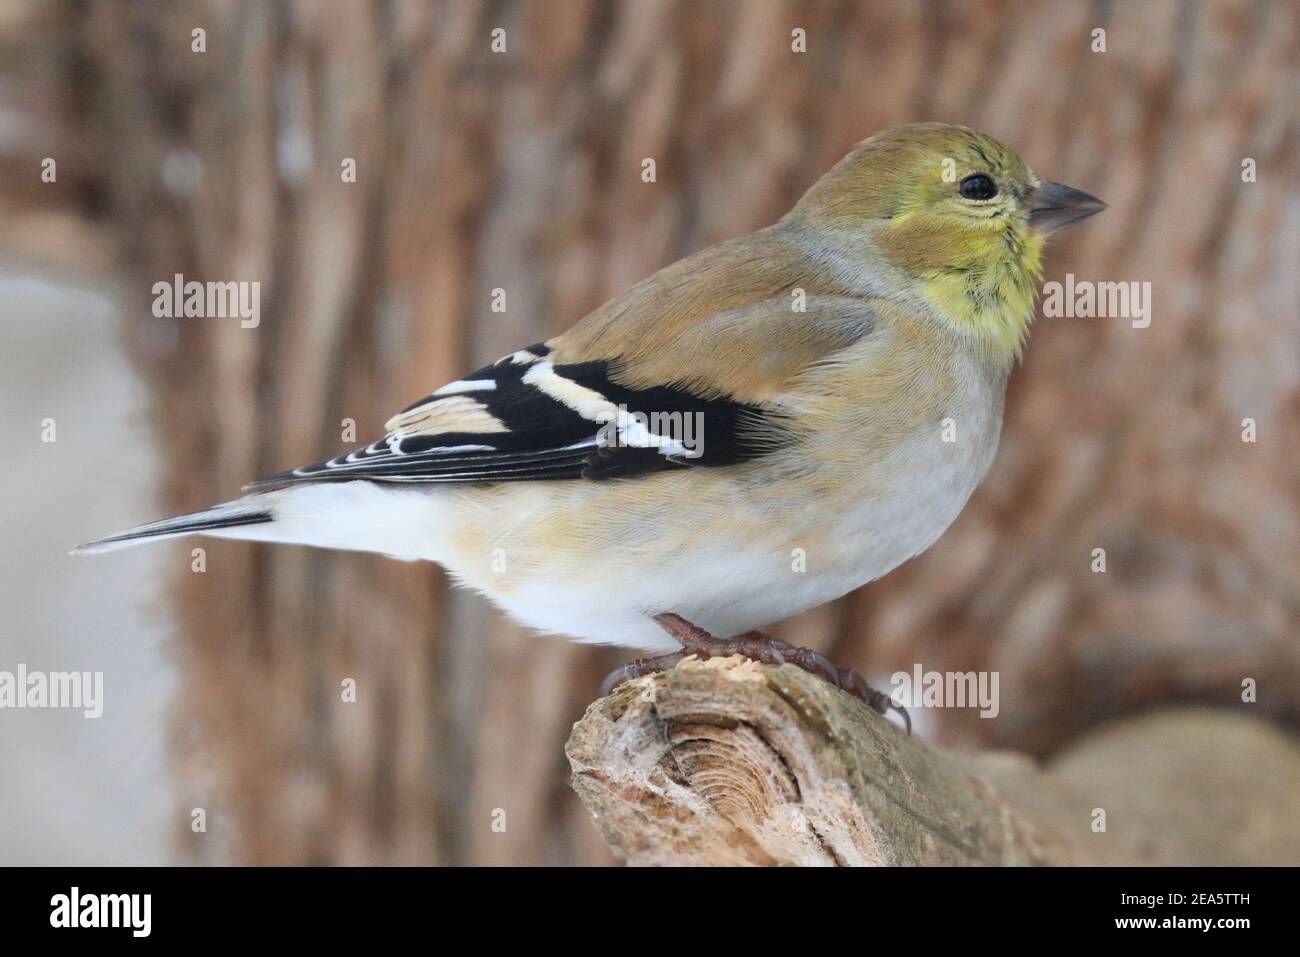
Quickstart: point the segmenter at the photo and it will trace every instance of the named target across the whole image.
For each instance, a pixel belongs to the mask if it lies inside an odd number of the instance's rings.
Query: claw
[[[611,672],[602,683],[599,696],[605,696],[626,680],[668,670],[688,656],[695,655],[702,659],[739,654],[761,663],[772,665],[793,664],[851,694],[883,717],[891,709],[900,714],[908,735],[913,732],[909,713],[889,696],[871,688],[857,672],[848,668],[840,668],[824,655],[811,649],[793,646],[755,631],[721,640],[675,613],[665,612],[651,617],[667,633],[682,645],[682,651],[631,662]]]
[[[811,649],[800,649],[801,652],[806,652],[807,664],[802,665],[807,671],[832,683],[838,685],[840,669],[825,656]]]
[[[610,672],[603,680],[598,691],[598,697],[605,697],[617,686],[635,675],[635,663],[630,663],[619,667]]]
[[[603,680],[600,686],[598,697],[603,697],[627,680],[667,670],[673,667],[687,655],[683,650],[651,658],[634,660],[611,671]]]
[[[888,705],[886,706],[886,710],[893,710],[899,713],[904,723],[907,735],[912,735],[912,724],[909,713],[906,708],[893,702],[891,697]]]

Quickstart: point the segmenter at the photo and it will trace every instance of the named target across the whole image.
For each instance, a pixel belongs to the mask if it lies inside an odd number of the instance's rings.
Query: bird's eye
[[[962,197],[972,200],[988,200],[994,198],[999,192],[996,184],[990,176],[981,173],[977,173],[968,176],[959,183],[959,191]]]

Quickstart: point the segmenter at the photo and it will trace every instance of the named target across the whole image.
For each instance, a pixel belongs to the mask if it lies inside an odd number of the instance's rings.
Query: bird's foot
[[[604,696],[624,681],[670,669],[691,654],[701,659],[740,655],[771,666],[789,663],[825,680],[862,701],[881,716],[891,709],[899,712],[909,734],[911,730],[910,715],[888,695],[871,688],[857,672],[850,668],[840,668],[823,655],[811,649],[794,646],[756,631],[752,631],[728,638],[718,638],[676,614],[664,613],[652,617],[662,628],[682,645],[681,651],[631,662],[610,673],[602,684],[599,695]]]

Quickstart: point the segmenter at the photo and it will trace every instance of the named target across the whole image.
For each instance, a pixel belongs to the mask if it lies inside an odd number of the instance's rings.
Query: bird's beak
[[[1107,208],[1107,204],[1098,198],[1080,190],[1050,181],[1042,181],[1034,206],[1030,209],[1029,219],[1031,227],[1046,234],[1050,233],[1095,214]]]

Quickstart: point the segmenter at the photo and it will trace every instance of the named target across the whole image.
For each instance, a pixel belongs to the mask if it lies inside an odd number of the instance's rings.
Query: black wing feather
[[[702,397],[682,388],[667,386],[632,390],[612,380],[609,361],[554,365],[549,371],[593,392],[630,413],[669,417],[651,420],[660,424],[690,420],[703,442],[694,458],[665,448],[609,442],[601,421],[586,417],[524,378],[546,352],[540,343],[463,378],[460,383],[492,382],[492,387],[430,396],[403,411],[403,415],[430,408],[440,401],[458,397],[473,401],[476,412],[486,412],[505,428],[495,431],[393,432],[373,444],[336,458],[263,478],[249,487],[259,489],[318,482],[363,480],[384,483],[449,483],[628,478],[669,469],[724,466],[747,460],[772,449],[771,430],[779,428],[770,411],[723,397]],[[768,442],[756,442],[754,425],[765,422]],[[652,436],[680,439],[651,428],[645,430]]]

